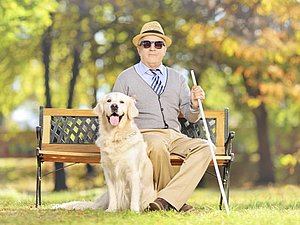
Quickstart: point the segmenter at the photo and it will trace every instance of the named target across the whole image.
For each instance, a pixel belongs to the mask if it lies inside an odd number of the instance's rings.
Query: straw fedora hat
[[[143,37],[152,35],[160,37],[166,42],[166,46],[168,47],[172,44],[172,40],[169,37],[165,36],[163,29],[159,22],[155,21],[150,21],[152,22],[145,23],[141,29],[140,34],[136,35],[132,40],[133,44],[136,46],[138,46],[139,40]]]

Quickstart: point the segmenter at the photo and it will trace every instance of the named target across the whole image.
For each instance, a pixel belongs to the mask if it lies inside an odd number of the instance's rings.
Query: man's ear
[[[133,119],[133,118],[138,116],[139,112],[135,105],[135,100],[131,98],[129,99],[128,112],[128,117],[129,119]]]

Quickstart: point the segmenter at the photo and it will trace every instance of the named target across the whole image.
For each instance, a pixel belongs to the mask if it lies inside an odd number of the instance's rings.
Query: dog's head
[[[119,126],[120,127],[125,126],[126,122],[128,122],[128,120],[132,120],[133,118],[138,116],[138,111],[132,98],[122,93],[118,92],[113,92],[108,94],[107,94],[101,98],[97,105],[94,109],[94,111],[101,119],[101,123],[105,123],[110,125],[111,126],[115,127]]]

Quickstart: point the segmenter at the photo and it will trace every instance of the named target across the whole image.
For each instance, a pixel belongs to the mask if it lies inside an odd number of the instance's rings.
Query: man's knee
[[[161,152],[167,151],[167,149],[166,145],[164,141],[159,135],[151,134],[146,134],[145,136],[144,134],[144,139],[147,144],[147,149],[148,155],[153,154],[161,154]]]
[[[148,146],[148,155],[150,159],[156,159],[154,160],[161,159],[165,159],[169,158],[169,153],[165,144],[164,143],[157,140],[157,141],[150,143],[152,144],[148,143],[147,142]]]
[[[191,147],[191,151],[187,154],[187,158],[188,158],[192,155],[198,155],[202,157],[203,155],[210,156],[211,154],[209,143],[208,141],[203,139],[196,140],[198,141],[193,143],[194,145],[195,146]],[[215,151],[215,147],[213,143],[212,146],[214,151]]]

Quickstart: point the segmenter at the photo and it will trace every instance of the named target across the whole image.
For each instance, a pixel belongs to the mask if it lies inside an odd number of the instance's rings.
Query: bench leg
[[[37,163],[36,180],[36,208],[41,205],[41,162],[38,155],[37,158]]]
[[[223,167],[223,174],[222,181],[223,185],[227,200],[229,206],[229,194],[230,180],[230,176],[231,162],[227,162],[229,163]],[[223,200],[222,194],[220,198],[219,209],[222,210],[222,206]]]

